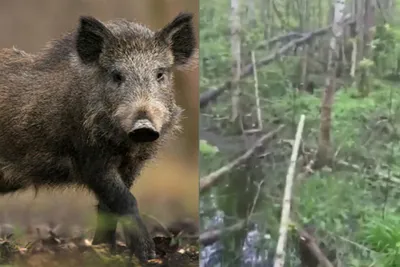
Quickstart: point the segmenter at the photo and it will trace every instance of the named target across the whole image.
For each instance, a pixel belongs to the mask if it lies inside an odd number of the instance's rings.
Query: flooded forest
[[[331,1],[313,0],[215,0],[200,2],[200,163],[200,188],[201,246],[200,267],[218,266],[225,267],[285,266],[289,267],[376,266],[391,267],[400,266],[400,193],[400,37],[399,0],[335,0]]]

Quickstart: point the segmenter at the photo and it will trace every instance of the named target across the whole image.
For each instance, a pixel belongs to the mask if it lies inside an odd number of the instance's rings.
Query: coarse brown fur
[[[127,193],[145,163],[155,156],[161,145],[179,130],[181,110],[174,102],[172,67],[181,67],[191,61],[195,51],[191,15],[181,13],[175,20],[159,31],[153,32],[146,27],[123,19],[114,20],[104,24],[91,17],[82,17],[77,29],[50,43],[38,54],[29,54],[14,48],[0,50],[0,193],[7,193],[32,186],[38,188],[45,186],[81,185],[93,190],[99,201],[99,212],[109,212],[119,217],[128,215],[134,222],[124,228],[133,251],[143,260],[151,258],[154,249],[146,233],[138,214],[135,199]],[[152,142],[138,142],[129,138],[129,133],[138,119],[145,119],[151,122],[160,137]],[[96,242],[113,242],[113,231],[106,233],[99,226],[95,236]]]

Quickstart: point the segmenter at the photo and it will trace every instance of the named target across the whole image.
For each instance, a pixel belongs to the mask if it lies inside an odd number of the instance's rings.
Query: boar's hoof
[[[159,133],[154,127],[150,121],[146,119],[142,119],[137,121],[132,129],[129,134],[129,137],[132,141],[140,143],[145,142],[152,142],[158,139],[160,134]]]

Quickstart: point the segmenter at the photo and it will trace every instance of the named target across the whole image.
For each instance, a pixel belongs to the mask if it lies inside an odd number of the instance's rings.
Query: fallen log
[[[300,46],[307,43],[313,39],[320,36],[327,34],[331,29],[332,25],[319,29],[312,32],[306,33],[302,35],[302,37],[295,39],[288,43],[283,46],[272,54],[262,59],[257,62],[257,67],[265,66],[269,64],[288,52],[297,46]],[[228,80],[221,85],[210,89],[200,94],[200,107],[201,109],[207,106],[210,102],[214,100],[224,92],[230,88],[233,81],[232,80]],[[253,64],[247,64],[242,70],[240,75],[240,79],[246,78],[253,73]],[[344,24],[353,24],[356,20],[345,20]]]
[[[274,136],[283,129],[284,125],[280,125],[279,127],[272,131],[264,135],[256,141],[252,147],[243,154],[228,164],[213,172],[204,177],[200,178],[200,194],[206,191],[219,181],[223,174],[227,173],[240,164],[246,160],[251,157],[257,148],[261,146],[264,142]]]

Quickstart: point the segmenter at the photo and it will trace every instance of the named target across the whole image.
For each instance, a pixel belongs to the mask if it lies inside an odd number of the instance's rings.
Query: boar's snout
[[[159,138],[160,134],[155,128],[153,124],[147,119],[140,119],[134,123],[134,125],[130,132],[128,134],[130,139],[135,142],[140,143],[147,142],[151,142],[155,141]]]

